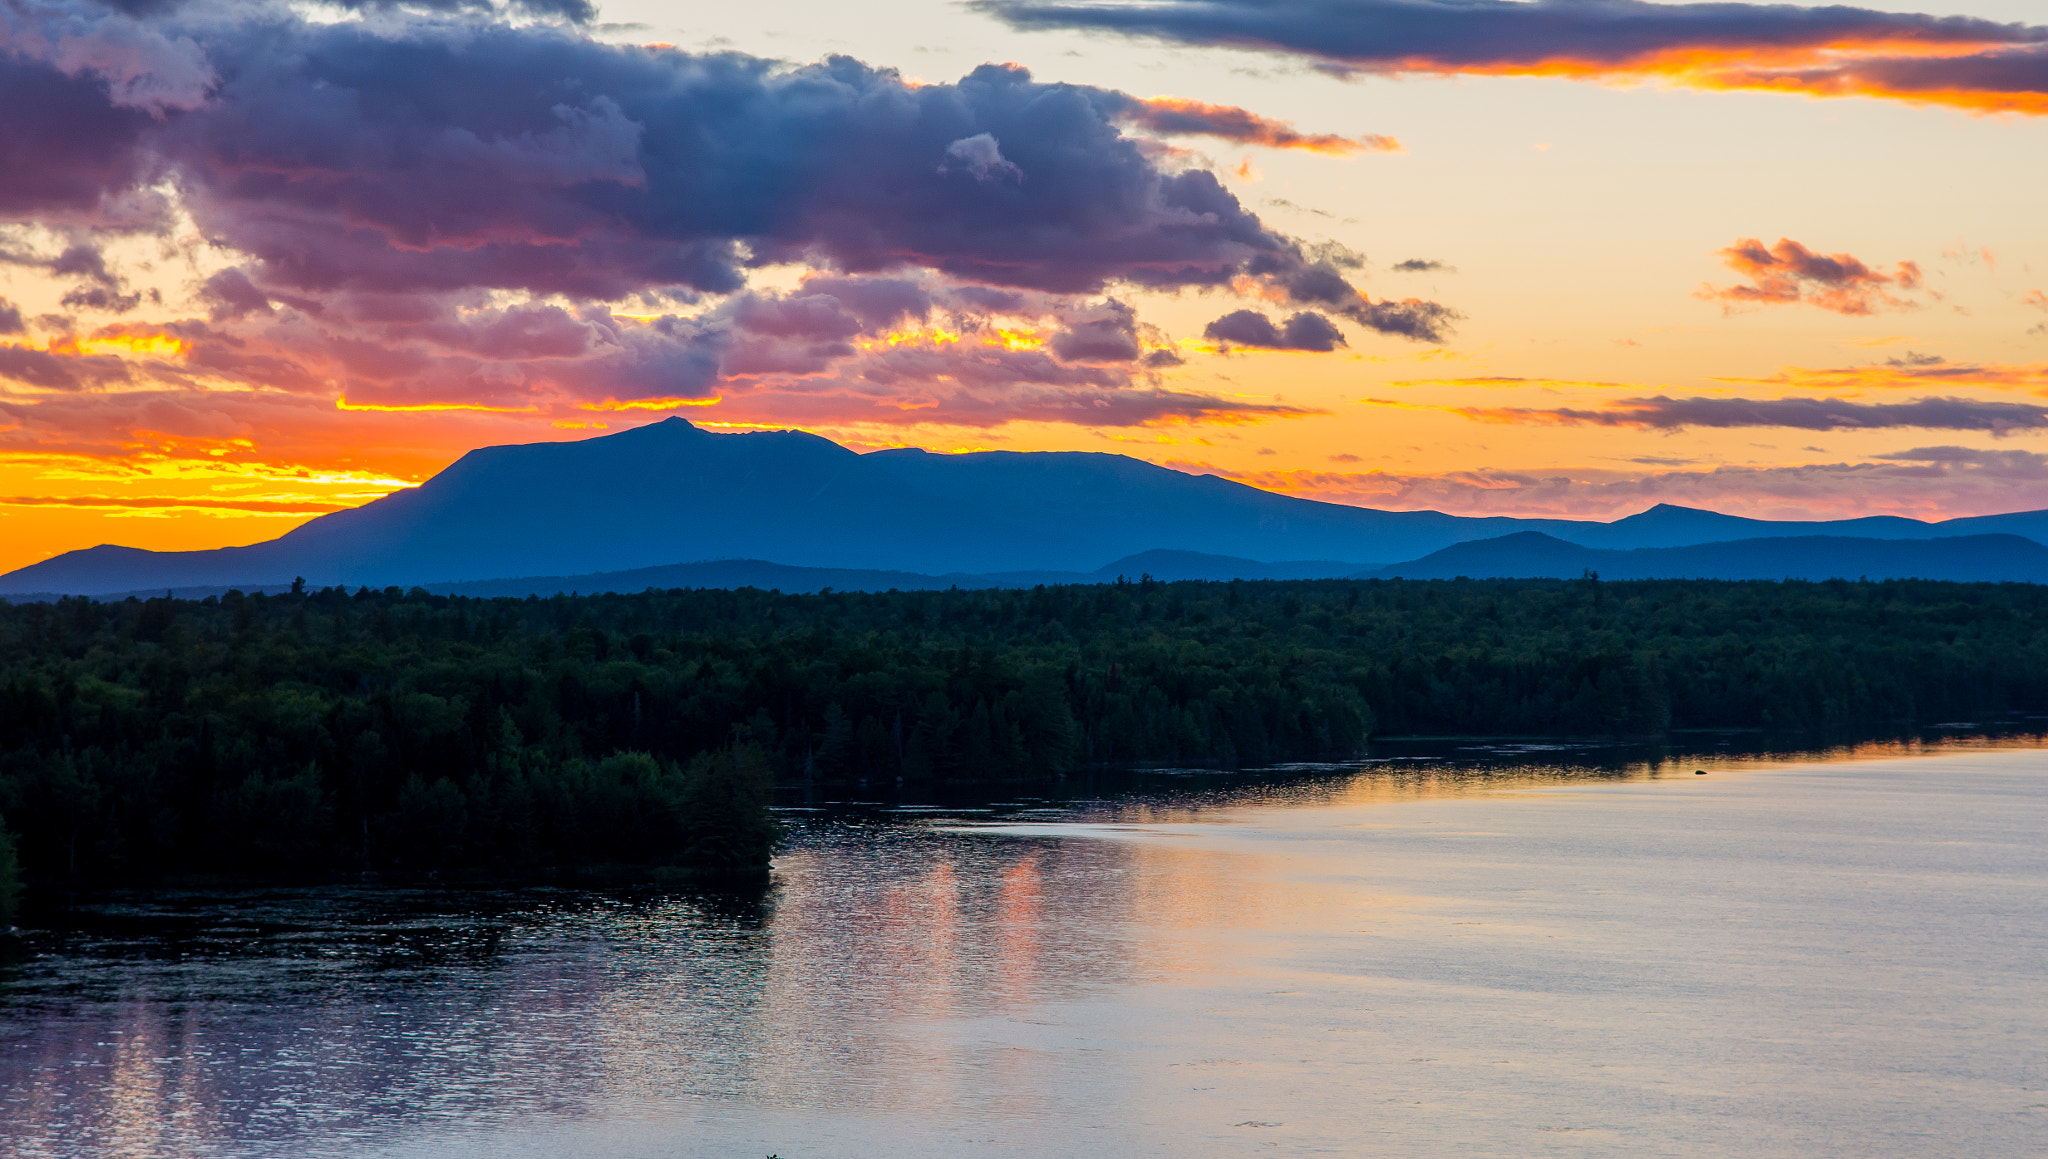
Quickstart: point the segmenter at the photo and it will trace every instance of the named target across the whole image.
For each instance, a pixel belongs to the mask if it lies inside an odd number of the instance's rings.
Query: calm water
[[[31,938],[0,973],[0,1155],[13,1156],[948,1156],[2016,1156],[2048,1152],[2048,759],[2036,747],[1965,746],[1856,752],[1826,760],[1472,771],[1436,762],[1388,762],[1273,787],[1154,792],[1118,801],[810,814],[763,899],[647,893],[332,891],[108,899]]]

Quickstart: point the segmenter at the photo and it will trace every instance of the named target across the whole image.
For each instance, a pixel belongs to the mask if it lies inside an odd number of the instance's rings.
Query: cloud
[[[281,515],[320,514],[345,509],[351,505],[337,502],[242,499],[217,499],[170,496],[0,496],[0,506],[48,506],[142,510],[187,509],[218,510]]]
[[[1441,304],[1421,299],[1409,298],[1398,301],[1386,300],[1371,302],[1342,311],[1344,315],[1365,326],[1381,333],[1397,335],[1420,341],[1439,342],[1446,341],[1451,323],[1462,317],[1460,313]]]
[[[2037,26],[1856,8],[1740,3],[1657,4],[1628,0],[1156,0],[1144,3],[1064,3],[1053,0],[971,0],[971,6],[1021,29],[1077,29],[1113,32],[1177,42],[1307,56],[1338,73],[1558,76],[1590,80],[1645,79],[1704,89],[1777,91],[1819,96],[1867,96],[1948,105],[1983,112],[2048,113],[2048,30]]]
[[[641,291],[732,293],[755,264],[801,262],[852,274],[923,268],[997,286],[1096,294],[1114,282],[1162,288],[1229,286],[1244,278],[1278,284],[1316,264],[1295,241],[1266,227],[1204,169],[1166,170],[1118,124],[1130,119],[1304,146],[1325,140],[1230,107],[1145,101],[1106,89],[1039,83],[1017,66],[985,66],[954,84],[917,85],[844,56],[795,70],[752,57],[605,44],[560,28],[427,19],[311,24],[276,8],[163,21],[150,34],[194,46],[214,80],[203,103],[153,116],[122,106],[103,85],[66,76],[55,62],[9,58],[0,96],[33,115],[6,118],[0,214],[37,220],[63,208],[82,213],[174,178],[194,218],[215,242],[250,256],[243,273],[266,292],[511,290],[613,300]],[[55,37],[66,9],[48,8],[40,37]]]
[[[1327,352],[1346,344],[1341,332],[1327,319],[1315,313],[1305,312],[1294,314],[1278,327],[1264,314],[1250,310],[1238,310],[1209,323],[1205,330],[1205,336],[1225,346],[1280,350]]]
[[[253,313],[272,313],[273,309],[269,296],[255,286],[246,273],[239,269],[231,268],[216,272],[205,280],[201,287],[200,296],[210,307],[212,320],[217,322],[238,319]]]
[[[1302,134],[1286,123],[1268,118],[1241,108],[1166,97],[1130,101],[1119,113],[1120,119],[1162,135],[1200,135],[1271,148],[1300,150],[1342,156],[1368,152],[1399,153],[1407,151],[1400,141],[1390,136],[1370,134],[1353,138],[1330,134]]]
[[[87,369],[144,379],[115,394],[138,398],[163,385],[201,385],[208,407],[239,406],[221,383],[238,382],[247,390],[329,399],[349,413],[517,415],[588,423],[592,413],[715,406],[720,421],[778,424],[809,422],[987,427],[1015,421],[1063,422],[1109,427],[1185,421],[1241,422],[1321,413],[1297,407],[1171,388],[1155,380],[1158,369],[1178,362],[1127,305],[1111,298],[1090,303],[1027,293],[989,294],[943,281],[833,275],[808,278],[788,293],[745,291],[695,314],[634,317],[536,302],[395,314],[372,310],[333,321],[282,309],[227,327],[192,320],[159,327],[109,327],[38,350],[0,347],[0,372],[33,377],[46,389],[83,390]],[[132,413],[109,401],[99,420],[111,435]]]
[[[582,422],[593,408],[713,405],[734,422],[820,414],[871,423],[1054,421],[1099,425],[1292,417],[1303,409],[1171,388],[1162,377],[1184,359],[1128,305],[1130,290],[1219,291],[1295,307],[1294,341],[1341,343],[1326,315],[1350,317],[1381,333],[1440,341],[1457,312],[1431,301],[1374,302],[1351,284],[1352,256],[1269,228],[1216,178],[1141,134],[1204,133],[1280,147],[1357,153],[1389,141],[1308,134],[1244,110],[1038,81],[1017,66],[984,66],[953,84],[921,84],[842,56],[802,68],[742,55],[601,43],[572,26],[590,11],[580,3],[345,3],[375,18],[313,21],[282,5],[24,3],[0,10],[9,49],[0,64],[0,220],[40,225],[70,248],[0,256],[76,282],[64,298],[71,308],[127,312],[145,304],[103,257],[113,235],[154,230],[166,248],[203,236],[212,272],[191,288],[194,317],[0,348],[12,417],[85,391],[109,438],[165,408],[165,391],[207,396],[195,413],[262,409],[284,394],[360,416],[444,413]],[[808,271],[787,291],[754,286],[760,268],[793,265]],[[61,49],[85,29],[92,51]]]
[[[1231,423],[1303,417],[1324,412],[1314,409],[1259,403],[1161,387],[1042,386],[1002,381],[991,386],[930,384],[934,389],[905,392],[902,383],[879,384],[848,380],[787,391],[771,388],[727,398],[719,414],[766,424],[829,425],[839,424],[926,425],[992,429],[1016,421],[1075,424],[1115,428],[1186,422]]]
[[[948,145],[945,151],[946,160],[940,166],[941,174],[965,170],[977,181],[1006,180],[1022,182],[1023,171],[1002,156],[998,143],[991,133],[981,133],[974,136],[957,140]]]
[[[91,78],[102,85],[114,106],[140,110],[156,118],[201,107],[218,79],[199,45],[188,37],[164,32],[151,25],[109,14],[95,18],[72,8],[47,56],[50,62],[66,76]]]
[[[1820,255],[1794,240],[1781,238],[1774,247],[1766,247],[1758,239],[1743,239],[1720,252],[1729,267],[1751,279],[1751,284],[1726,287],[1703,286],[1695,295],[1703,299],[1722,302],[1727,310],[1745,305],[1808,304],[1844,315],[1867,315],[1879,309],[1906,309],[1914,305],[1891,294],[1892,288],[1908,291],[1920,289],[1923,279],[1916,263],[1900,261],[1892,274],[1881,273],[1849,254]]]
[[[155,175],[153,162],[144,147],[144,136],[158,125],[146,111],[118,104],[94,77],[66,74],[53,62],[27,59],[17,51],[0,54],[0,107],[11,111],[0,119],[0,217],[35,219],[53,224],[119,225],[159,219],[162,204],[142,191]],[[11,12],[0,11],[0,29],[17,38],[21,32],[4,27],[14,19]]]
[[[1997,435],[2048,428],[2048,407],[2019,403],[1937,397],[1890,404],[1868,404],[1817,398],[1752,399],[1695,397],[1679,399],[1660,397],[1625,399],[1600,409],[1550,408],[1453,407],[1448,409],[1477,421],[1518,424],[1593,425],[1668,430],[1696,427],[1719,428],[1769,427],[1812,430],[1913,428],[1980,431]]]
[[[1436,386],[1506,388],[1537,387],[1552,390],[1563,388],[1617,388],[1630,385],[1612,381],[1581,379],[1535,378],[1522,376],[1486,375],[1419,379],[1402,379],[1390,381],[1388,385],[1398,387],[1421,387]]]
[[[1732,385],[1803,389],[1895,389],[1968,386],[1992,388],[2048,388],[2048,363],[2014,365],[1953,362],[1938,357],[1910,356],[1877,364],[1837,368],[1789,368],[1773,375],[1749,378],[1723,377],[1714,380]]]
[[[0,263],[39,270],[55,278],[80,278],[83,282],[66,293],[65,306],[83,305],[100,309],[130,309],[141,300],[141,295],[124,295],[125,283],[107,264],[104,253],[96,245],[74,241],[53,255],[38,254],[33,248],[0,251]]]
[[[732,293],[758,263],[800,263],[856,274],[925,268],[986,285],[1096,294],[1114,282],[1163,288],[1228,286],[1243,278],[1279,284],[1315,265],[1296,242],[1267,228],[1205,170],[1165,171],[1116,122],[1134,98],[1100,89],[1036,83],[1021,67],[984,66],[955,84],[918,85],[845,57],[793,71],[735,54],[708,57],[605,44],[547,29],[414,24],[386,31],[355,25],[291,25],[263,36],[229,31],[213,47],[224,79],[215,103],[182,119],[166,143],[199,223],[222,242],[255,258],[246,271],[258,287],[306,292],[488,289],[611,299],[642,291]]]
[[[1221,475],[1270,490],[1329,501],[1400,510],[1436,510],[1465,515],[1512,515],[1612,519],[1664,502],[1762,518],[1815,519],[1887,514],[1926,519],[2048,508],[2048,456],[2028,451],[1987,451],[1957,447],[1925,447],[1872,456],[1875,462],[1843,462],[1767,467],[1730,466],[1646,472],[1596,467],[1560,467],[1526,471],[1487,469],[1431,474],[1297,470],[1238,472],[1204,463],[1172,463],[1181,470]]]
[[[105,312],[122,313],[134,310],[144,297],[139,293],[120,293],[103,286],[90,286],[73,289],[62,296],[60,304],[68,309],[84,309]]]
[[[67,351],[55,351],[18,344],[0,344],[0,380],[48,390],[70,392],[110,382],[125,381],[129,378],[128,368],[120,358],[101,355],[84,355]]]
[[[1412,273],[1427,272],[1452,272],[1450,267],[1445,263],[1437,260],[1417,259],[1408,259],[1395,264],[1390,268],[1396,272]]]
[[[1063,360],[1125,362],[1138,359],[1142,354],[1135,311],[1120,302],[1111,299],[1096,310],[1070,318],[1065,328],[1051,339],[1050,347],[1054,354]]]
[[[1950,445],[1918,448],[1874,455],[1875,459],[1906,462],[1951,464],[2002,468],[2011,471],[2048,471],[2048,456],[2026,451],[1970,448]]]
[[[23,317],[18,307],[5,299],[0,299],[0,336],[22,334],[26,328]]]

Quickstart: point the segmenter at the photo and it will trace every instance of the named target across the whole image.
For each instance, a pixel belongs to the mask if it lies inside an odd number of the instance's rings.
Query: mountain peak
[[[1669,503],[1659,503],[1641,512],[1615,521],[1617,525],[1643,522],[1694,521],[1709,521],[1744,524],[1760,522],[1746,517],[1727,514],[1706,509],[1695,508]]]

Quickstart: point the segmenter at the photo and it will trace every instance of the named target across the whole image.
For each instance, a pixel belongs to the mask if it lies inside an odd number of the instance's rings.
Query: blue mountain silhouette
[[[935,454],[909,448],[860,454],[818,436],[792,431],[717,434],[676,418],[580,442],[491,447],[471,452],[421,486],[312,521],[277,539],[247,547],[188,552],[155,552],[109,545],[71,552],[0,577],[0,595],[188,590],[290,584],[448,587],[527,576],[562,582],[681,565],[751,561],[761,567],[897,573],[934,581],[950,576],[1008,583],[1055,575],[1081,581],[1150,572],[1159,578],[1275,578],[1351,574],[1422,557],[1458,543],[1535,530],[1567,544],[1612,550],[1821,534],[1900,540],[2000,531],[2048,542],[2048,511],[1928,523],[1890,517],[1825,523],[1760,521],[1665,505],[1610,523],[1382,511],[1277,495],[1213,476],[1190,475],[1119,455],[1068,452]],[[1149,564],[1129,557],[1164,551]]]
[[[2048,582],[2048,546],[2014,534],[1984,534],[1905,539],[1814,535],[1763,537],[1683,546],[1608,550],[1591,548],[1528,530],[1503,537],[1457,544],[1414,561],[1362,573],[1373,578],[1577,578],[1593,572],[1603,579],[1678,578],[1742,580],[1865,578],[1874,580],[1908,578],[1966,581]]]

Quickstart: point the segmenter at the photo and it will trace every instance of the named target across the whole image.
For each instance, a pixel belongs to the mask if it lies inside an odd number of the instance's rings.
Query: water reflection
[[[120,897],[81,908],[64,929],[32,932],[5,979],[0,1049],[0,1154],[166,1155],[299,1138],[338,1148],[435,1121],[468,1124],[587,1112],[595,1099],[709,1097],[838,1109],[986,1100],[991,1114],[1042,1113],[1003,1102],[1021,1088],[976,1058],[946,1059],[920,1029],[949,1019],[1003,1018],[1132,979],[1123,881],[1133,851],[1106,844],[951,838],[904,826],[816,825],[779,864],[776,885],[757,899],[525,890],[485,894],[345,890]]]
[[[1751,754],[1489,746],[1383,755],[1363,768],[1296,767],[1252,777],[1155,771],[1119,794],[1086,782],[944,807],[873,805],[807,814],[769,889],[752,897],[667,892],[317,890],[125,895],[93,899],[15,945],[0,974],[0,1156],[346,1155],[381,1145],[419,1154],[698,1154],[745,1154],[809,1139],[813,1155],[1102,1154],[1107,1143],[1222,1155],[1269,1144],[1301,1153],[1579,1153],[1595,1139],[1638,1154],[1680,1153],[1688,1130],[1745,1154],[1825,1154],[1827,1138],[1853,1139],[1864,1155],[1914,1153],[1856,1129],[1866,1091],[1923,1116],[1977,1114],[1978,1134],[1944,1150],[1995,1155],[2028,1137],[2011,1058],[2048,1053],[2037,985],[2048,877],[2036,837],[2047,814],[2032,737],[1993,741],[1912,739],[1831,751],[1823,764],[1775,764]],[[2002,1047],[1965,1060],[1951,1029],[2001,1009]],[[1806,1125],[1767,1131],[1744,1099]],[[1912,1082],[1942,1083],[1947,1112],[1911,1092]],[[1915,1050],[1944,1062],[1901,1079]],[[1857,769],[1853,794],[1827,778]]]

